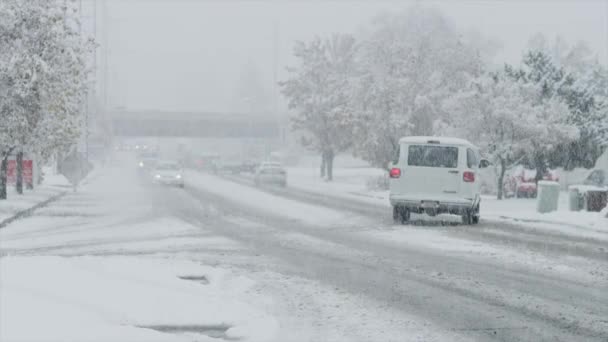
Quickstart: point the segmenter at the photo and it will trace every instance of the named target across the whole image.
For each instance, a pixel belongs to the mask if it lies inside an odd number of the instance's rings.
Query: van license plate
[[[430,201],[423,201],[422,200],[421,207],[427,209],[425,208],[430,208],[434,209],[439,207],[439,203],[438,202]]]

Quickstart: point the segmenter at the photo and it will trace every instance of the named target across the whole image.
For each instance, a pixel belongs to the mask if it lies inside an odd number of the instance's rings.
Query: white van
[[[411,213],[425,213],[431,216],[444,213],[461,215],[465,224],[479,223],[480,193],[480,181],[477,173],[479,168],[483,168],[489,165],[488,161],[480,157],[479,149],[468,141],[456,138],[415,136],[400,139],[398,152],[390,170],[390,202],[393,207],[393,217],[395,221],[405,222],[409,220]]]

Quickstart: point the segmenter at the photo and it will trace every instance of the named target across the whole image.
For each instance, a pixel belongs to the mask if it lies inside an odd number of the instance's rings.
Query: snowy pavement
[[[130,167],[107,168],[104,175],[77,193],[73,193],[0,231],[0,328],[0,341],[6,336],[46,340],[94,340],[97,332],[100,340],[220,341],[235,338],[245,341],[466,341],[473,340],[534,341],[605,341],[608,337],[608,259],[601,230],[589,236],[572,236],[529,227],[526,222],[487,221],[475,228],[434,224],[403,226],[393,224],[381,205],[366,211],[364,203],[302,196],[298,189],[258,189],[244,182],[191,172],[185,174],[186,189],[155,186],[138,180]],[[32,306],[40,304],[41,314],[28,314]],[[43,314],[55,310],[63,315]]]
[[[14,186],[9,186],[7,190],[9,199],[0,201],[0,224],[5,221],[9,220],[17,214],[60,195],[71,189],[70,185],[64,177],[60,175],[47,174],[47,175],[43,184],[35,186],[33,190],[24,189],[24,193],[21,195],[17,194]]]

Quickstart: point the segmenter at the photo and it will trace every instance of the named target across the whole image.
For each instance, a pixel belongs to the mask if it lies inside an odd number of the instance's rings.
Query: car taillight
[[[464,182],[474,182],[475,180],[475,176],[474,172],[469,171],[465,171],[463,174],[463,178]]]
[[[392,168],[389,173],[391,179],[392,178],[399,178],[401,175],[401,170],[398,168]]]

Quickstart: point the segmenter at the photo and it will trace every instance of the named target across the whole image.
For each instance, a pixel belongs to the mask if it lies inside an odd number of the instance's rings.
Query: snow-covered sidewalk
[[[0,260],[0,341],[218,341],[213,338],[240,339],[262,341],[270,339],[278,328],[275,319],[238,300],[244,290],[253,283],[244,278],[231,278],[228,273],[218,269],[199,265],[191,262],[156,258],[116,257],[93,257],[65,258],[48,256],[44,257],[5,257]]]
[[[22,195],[17,194],[13,186],[9,186],[7,200],[0,200],[0,224],[5,221],[13,217],[22,211],[27,210],[35,206],[71,189],[67,180],[61,175],[54,175],[50,174],[45,176],[44,184],[37,186],[32,190],[25,189]]]

